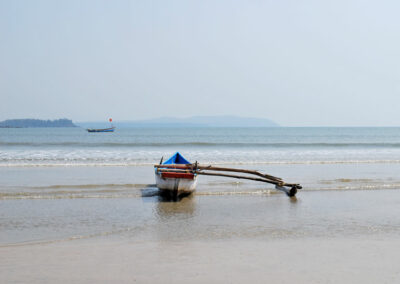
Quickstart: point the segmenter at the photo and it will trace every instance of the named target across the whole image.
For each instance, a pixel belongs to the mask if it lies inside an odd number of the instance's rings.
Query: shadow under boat
[[[193,195],[190,193],[181,193],[180,195],[176,195],[174,194],[169,191],[159,190],[161,189],[157,188],[155,184],[150,184],[152,185],[149,185],[145,188],[141,189],[141,194],[142,198],[151,198],[153,202],[154,201],[161,202],[176,202],[180,201],[185,198],[193,198]]]

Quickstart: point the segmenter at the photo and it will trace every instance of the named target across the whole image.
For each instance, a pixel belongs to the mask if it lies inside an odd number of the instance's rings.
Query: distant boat
[[[115,128],[112,124],[112,118],[110,118],[109,121],[111,123],[111,127],[110,128],[96,129],[92,128],[86,129],[87,131],[91,133],[96,132],[114,132]]]
[[[178,151],[173,156],[169,158],[166,162],[162,163],[162,159],[160,164],[155,166],[155,171],[156,185],[160,190],[162,194],[175,199],[181,196],[188,195],[195,191],[197,183],[197,175],[194,171],[186,167],[192,164],[184,158]],[[166,167],[162,168],[164,164]]]
[[[116,127],[110,127],[112,128],[98,129],[87,129],[88,132],[114,132],[115,128]]]

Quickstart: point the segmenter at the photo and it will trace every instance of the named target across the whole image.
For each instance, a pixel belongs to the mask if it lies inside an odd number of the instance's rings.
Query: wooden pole
[[[189,169],[162,169],[164,168],[158,170],[161,172],[195,172]]]
[[[204,170],[221,171],[238,172],[243,173],[252,174],[265,178],[279,182],[282,182],[282,179],[277,177],[272,176],[267,174],[263,174],[259,172],[254,170],[238,169],[234,168],[216,167],[210,165],[208,166],[198,166],[197,168],[200,170]]]
[[[235,178],[240,179],[244,179],[256,181],[259,181],[272,184],[277,185],[283,186],[285,184],[274,181],[265,179],[249,177],[243,176],[226,174],[218,173],[211,173],[198,171],[197,174],[200,175],[218,176]]]
[[[191,169],[193,165],[191,164],[184,165],[178,164],[180,165],[172,164],[168,165],[160,164],[158,165],[154,165],[155,168],[164,168],[181,169]]]
[[[259,181],[276,185],[282,187],[295,187],[299,189],[302,187],[298,184],[292,184],[281,182],[274,181],[265,179],[249,177],[245,176],[234,175],[218,173],[217,173],[197,172],[198,175],[221,176],[224,177],[228,177],[240,179],[244,179],[256,181]]]
[[[302,187],[298,184],[292,184],[280,183],[273,181],[268,180],[259,178],[246,177],[246,176],[231,175],[218,173],[214,173],[198,172],[197,174],[201,175],[218,176],[228,177],[240,179],[244,179],[258,181],[274,184],[276,189],[285,192],[289,197],[293,197],[297,194],[297,189],[301,189]],[[285,188],[290,186],[290,189]]]

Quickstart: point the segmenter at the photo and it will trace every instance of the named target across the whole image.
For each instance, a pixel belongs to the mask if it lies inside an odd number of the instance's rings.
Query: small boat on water
[[[97,129],[92,129],[90,128],[86,130],[89,132],[114,132],[115,128],[116,127],[110,127],[112,128]]]
[[[162,164],[162,159],[160,164],[155,166],[155,173],[156,185],[160,190],[162,195],[167,196],[174,199],[183,196],[191,194],[196,189],[197,181],[197,174],[191,167],[187,167],[193,164],[188,161],[178,152],[177,152]]]
[[[114,132],[115,128],[112,124],[112,118],[110,118],[109,121],[111,125],[112,126],[108,128],[98,129],[90,128],[86,129],[89,133],[100,132]]]

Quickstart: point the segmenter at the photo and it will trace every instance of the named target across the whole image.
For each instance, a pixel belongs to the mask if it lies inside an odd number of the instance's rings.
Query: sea
[[[246,165],[253,164],[267,165],[288,164],[325,164],[400,163],[400,128],[276,128],[146,128],[118,129],[113,133],[89,133],[81,128],[0,128],[0,166],[5,167],[100,166],[132,166],[151,165],[159,161],[162,156],[167,157],[177,151],[182,152],[188,159],[202,163]]]
[[[399,202],[400,176],[400,128],[330,128],[309,127],[299,128],[276,127],[266,128],[118,128],[112,133],[89,133],[82,128],[0,128],[0,246],[9,246],[108,237],[123,237],[137,239],[168,240],[222,238],[267,238],[335,234],[353,234],[397,232],[399,227],[395,202]],[[215,165],[256,170],[279,177],[288,182],[301,184],[303,189],[298,192],[296,201],[291,200],[283,193],[275,190],[274,186],[257,182],[218,177],[200,176],[195,194],[177,202],[161,200],[155,185],[153,165],[159,163],[161,158],[166,159],[178,151],[189,161],[205,165]],[[393,205],[388,217],[380,214],[369,214],[368,209],[377,206]],[[352,209],[364,213],[354,215]]]

